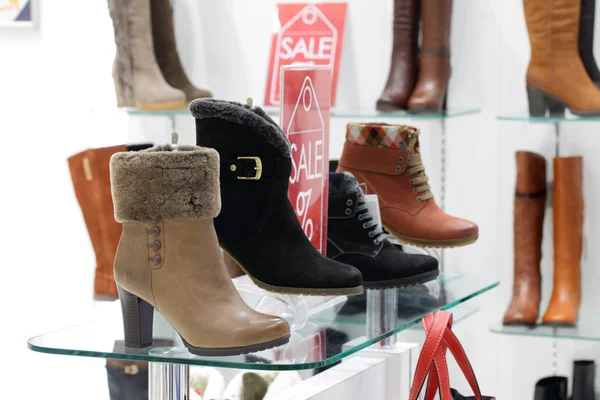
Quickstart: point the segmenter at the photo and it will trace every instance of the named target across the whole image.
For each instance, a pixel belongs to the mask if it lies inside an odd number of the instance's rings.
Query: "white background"
[[[111,145],[139,139],[168,140],[168,121],[163,118],[130,118],[116,110],[111,70],[114,47],[112,27],[105,2],[66,1],[41,3],[40,30],[0,29],[0,128],[6,148],[0,160],[0,188],[4,213],[1,233],[3,276],[0,297],[3,313],[0,329],[4,355],[0,372],[0,398],[108,399],[102,360],[44,355],[26,350],[26,338],[61,327],[91,309],[94,256],[69,177],[66,158],[84,148]],[[532,399],[535,380],[553,373],[553,356],[556,351],[556,372],[569,375],[573,358],[599,358],[600,347],[592,342],[557,341],[555,350],[552,339],[499,336],[488,332],[488,326],[500,321],[510,295],[512,276],[512,208],[514,184],[514,150],[527,149],[546,155],[550,180],[554,145],[553,126],[495,121],[496,114],[526,109],[524,78],[529,52],[521,1],[455,0],[452,33],[452,56],[453,74],[450,87],[450,106],[478,105],[482,110],[478,115],[448,120],[447,211],[474,220],[480,224],[480,239],[474,246],[446,251],[447,270],[496,277],[503,282],[498,290],[473,302],[481,311],[455,328],[465,345],[485,392],[501,399]],[[242,101],[250,95],[260,102],[263,97],[271,32],[277,28],[275,1],[212,0],[176,0],[176,21],[179,50],[186,69],[196,84],[210,88],[218,98]],[[338,94],[338,104],[372,108],[384,85],[390,63],[392,4],[391,0],[350,1]],[[584,311],[579,318],[591,318],[598,296],[594,294],[600,278],[595,266],[600,255],[593,245],[598,239],[600,224],[594,205],[600,201],[598,154],[600,146],[595,123],[569,123],[561,125],[561,155],[584,155],[587,246],[583,263]],[[422,147],[435,192],[439,195],[439,122],[408,121],[422,128]],[[545,310],[552,283],[552,225],[550,212],[546,217],[543,266],[544,297],[541,312]],[[338,156],[343,142],[345,119],[332,121],[331,156]],[[176,123],[185,141],[193,142],[193,120],[181,116]],[[463,387],[462,380],[454,379],[455,386]]]

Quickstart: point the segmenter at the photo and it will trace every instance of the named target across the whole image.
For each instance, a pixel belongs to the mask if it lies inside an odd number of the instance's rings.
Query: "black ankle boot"
[[[595,374],[596,370],[594,361],[590,360],[579,360],[574,362],[573,373],[573,383],[572,400],[595,400]]]
[[[567,396],[568,388],[568,381],[566,377],[554,376],[540,379],[536,384],[534,396],[534,400],[568,400]]]
[[[288,183],[291,171],[290,145],[284,132],[262,109],[236,103],[212,99],[198,99],[191,103],[190,110],[196,120],[196,135],[198,144],[216,149],[220,156],[221,212],[214,222],[220,245],[229,256],[234,259],[256,284],[263,289],[282,293],[316,295],[352,295],[362,293],[362,276],[356,268],[326,258],[315,249],[304,233],[288,199]]]
[[[438,261],[429,255],[408,254],[388,241],[381,227],[369,212],[366,205],[366,200],[354,177],[349,172],[329,173],[329,199],[327,256],[332,259],[355,266],[363,274],[363,287],[368,288],[385,288],[412,285],[429,281],[434,279],[439,275]]]

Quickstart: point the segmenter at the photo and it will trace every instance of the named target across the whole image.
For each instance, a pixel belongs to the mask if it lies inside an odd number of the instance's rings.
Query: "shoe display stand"
[[[260,310],[287,318],[294,328],[289,343],[279,347],[244,355],[224,357],[200,357],[188,352],[176,332],[159,314],[155,314],[154,337],[173,341],[174,345],[169,347],[153,346],[140,349],[126,348],[123,343],[122,319],[118,302],[104,309],[101,316],[90,321],[30,339],[27,344],[31,350],[43,353],[76,356],[133,360],[150,362],[150,400],[172,399],[177,400],[188,399],[189,369],[190,365],[257,370],[302,370],[326,367],[355,355],[351,365],[363,365],[365,371],[373,372],[372,368],[393,368],[397,374],[397,365],[373,367],[379,362],[366,360],[373,357],[373,352],[384,355],[399,354],[412,347],[397,343],[394,335],[415,325],[427,314],[440,309],[450,309],[497,286],[498,282],[490,278],[478,278],[460,275],[442,275],[434,283],[401,289],[369,290],[361,296],[345,297],[336,300],[317,297],[309,297],[292,300],[281,297],[270,297],[265,300],[265,293],[250,288],[243,281],[237,285],[243,298],[250,304],[259,304]],[[383,393],[379,399],[392,398]],[[390,379],[388,385],[398,384]]]

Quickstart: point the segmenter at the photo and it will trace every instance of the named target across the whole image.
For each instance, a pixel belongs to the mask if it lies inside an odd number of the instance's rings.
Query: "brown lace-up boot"
[[[346,171],[352,173],[359,184],[366,185],[366,194],[375,193],[378,197],[382,221],[385,228],[401,242],[423,247],[454,247],[466,245],[475,242],[478,237],[478,228],[475,223],[448,215],[438,207],[430,190],[419,148],[418,136],[419,132],[416,128],[400,125],[350,123],[347,127],[347,135],[337,172]]]
[[[582,238],[584,209],[582,183],[582,157],[562,157],[554,159],[554,200],[553,204],[554,216],[554,286],[549,305],[543,317],[543,324],[559,326],[571,326],[576,325],[581,298],[581,282],[580,261],[582,253]]]
[[[394,5],[393,30],[393,44],[390,69],[386,85],[380,98],[377,102],[377,110],[390,111],[401,109],[406,109],[408,100],[415,86],[417,74],[418,19],[418,0],[395,0]]]
[[[542,237],[546,195],[546,160],[541,156],[534,153],[521,151],[516,153],[517,175],[514,204],[514,268],[513,297],[503,319],[504,325],[535,325],[538,318],[541,288],[540,266]]]

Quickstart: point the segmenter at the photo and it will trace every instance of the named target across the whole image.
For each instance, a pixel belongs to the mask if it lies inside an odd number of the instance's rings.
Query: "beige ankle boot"
[[[145,110],[160,110],[180,108],[186,106],[186,97],[184,92],[170,86],[163,77],[157,63],[153,48],[153,43],[150,19],[150,9],[149,0],[108,0],[110,15],[113,22],[115,41],[117,50],[113,68],[113,78],[119,107],[135,107]]]
[[[285,320],[259,313],[246,305],[237,292],[226,269],[213,224],[213,219],[220,212],[219,155],[214,149],[180,146],[176,152],[169,145],[135,153],[116,153],[111,160],[111,182],[116,219],[123,223],[123,232],[117,252],[114,267],[123,313],[126,346],[140,348],[152,345],[152,308],[156,308],[179,333],[190,352],[199,355],[220,356],[247,353],[285,344],[289,339],[289,326]]]

